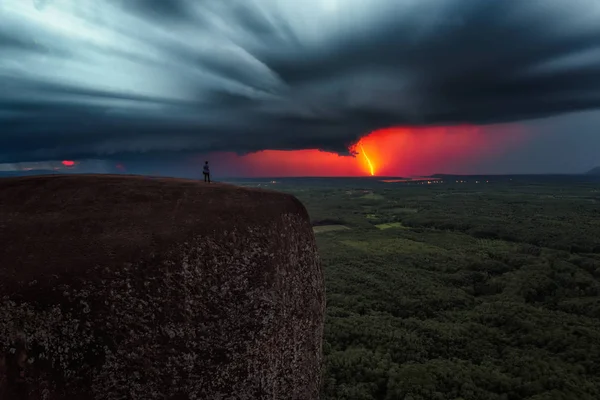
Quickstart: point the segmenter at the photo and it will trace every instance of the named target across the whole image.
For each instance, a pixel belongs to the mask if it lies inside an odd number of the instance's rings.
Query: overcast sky
[[[511,123],[533,132],[532,140],[495,159],[481,161],[479,168],[484,172],[581,172],[600,163],[600,0],[76,0],[0,0],[0,163],[70,160],[175,160],[186,155],[223,151],[245,153],[265,149],[320,149],[344,153],[353,142],[374,129],[396,126]]]

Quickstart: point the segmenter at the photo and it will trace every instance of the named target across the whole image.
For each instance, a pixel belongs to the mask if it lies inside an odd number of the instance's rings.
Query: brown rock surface
[[[100,175],[0,178],[0,399],[58,400],[177,399],[317,399],[319,390],[324,304],[323,278],[311,226],[304,206],[291,195],[186,180]]]

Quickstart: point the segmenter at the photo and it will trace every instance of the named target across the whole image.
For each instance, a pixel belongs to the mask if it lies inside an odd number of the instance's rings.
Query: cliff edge
[[[0,399],[56,400],[183,399],[318,399],[319,391],[321,352],[325,298],[322,272],[308,215],[302,204],[291,195],[186,180],[104,175],[73,175],[0,179]]]

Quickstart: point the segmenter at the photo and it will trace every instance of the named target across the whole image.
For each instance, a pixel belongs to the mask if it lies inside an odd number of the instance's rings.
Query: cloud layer
[[[0,163],[69,159],[173,156],[182,152],[233,151],[243,153],[266,149],[294,149],[315,148],[345,153],[349,145],[373,129],[390,126],[514,121],[600,107],[600,3],[596,0],[295,0],[7,0],[0,3]]]

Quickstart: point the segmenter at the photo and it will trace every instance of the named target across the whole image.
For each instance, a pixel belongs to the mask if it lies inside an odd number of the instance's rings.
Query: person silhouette
[[[204,182],[206,182],[210,183],[210,170],[209,166],[208,161],[205,161],[205,163],[203,167]]]

